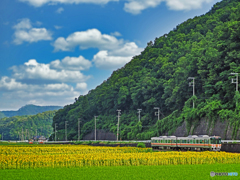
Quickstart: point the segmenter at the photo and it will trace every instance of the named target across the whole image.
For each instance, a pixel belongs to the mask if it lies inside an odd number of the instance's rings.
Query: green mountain
[[[52,135],[53,129],[51,126],[53,121],[53,117],[55,114],[56,110],[54,111],[49,111],[37,114],[37,115],[16,116],[12,117],[7,117],[0,119],[0,132],[3,133],[3,139],[8,140],[18,140],[23,138],[24,139],[29,139],[36,135],[42,135],[46,137],[49,137],[51,133]]]
[[[183,122],[187,122],[187,130],[189,135],[192,126],[197,125],[202,118],[207,118],[213,125],[220,117],[221,121],[227,120],[233,128],[232,137],[236,137],[240,122],[240,110],[238,105],[239,93],[235,91],[235,84],[231,84],[231,78],[237,78],[232,73],[240,72],[240,0],[223,0],[213,6],[210,11],[203,15],[186,21],[179,25],[167,34],[155,39],[154,42],[150,41],[147,46],[141,54],[136,56],[127,64],[124,67],[113,72],[111,76],[107,80],[84,96],[80,96],[75,103],[68,105],[57,111],[53,119],[53,126],[56,122],[58,126],[58,137],[64,140],[65,132],[65,121],[68,121],[68,139],[77,139],[78,125],[78,118],[81,118],[81,138],[85,135],[93,130],[95,126],[94,116],[97,116],[97,129],[101,129],[117,134],[117,110],[121,109],[120,128],[120,139],[149,139],[153,136],[165,134],[171,135]],[[160,107],[160,121],[155,114],[157,111],[154,107]],[[188,84],[193,85],[192,79],[187,79],[194,76],[194,82],[195,94],[193,97],[193,87]],[[141,121],[139,122],[137,109],[142,109],[141,114]],[[193,101],[195,106],[193,109]]]
[[[6,116],[0,111],[0,119]]]
[[[0,114],[0,119],[2,116],[9,117],[17,116],[28,115],[33,115],[47,111],[51,111],[60,109],[61,108],[63,107],[59,106],[41,106],[31,105],[32,104],[21,107],[18,111],[1,111]],[[4,115],[1,115],[2,114]]]

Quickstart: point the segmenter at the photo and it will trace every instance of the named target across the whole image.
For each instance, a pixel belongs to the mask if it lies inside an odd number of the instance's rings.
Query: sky
[[[105,80],[110,77],[113,71],[122,67],[127,63],[131,61],[132,57],[140,54],[147,45],[147,42],[152,41],[156,38],[168,33],[178,25],[190,18],[204,14],[210,10],[214,4],[221,0],[118,0],[117,0],[0,0],[0,111],[5,110],[17,110],[21,107],[27,104],[33,104],[43,106],[47,106],[54,105],[63,106],[74,103],[75,99],[82,95],[87,94],[89,90],[94,89]]]

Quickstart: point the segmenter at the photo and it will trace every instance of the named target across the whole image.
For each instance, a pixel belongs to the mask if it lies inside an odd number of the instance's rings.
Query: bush
[[[77,141],[73,143],[77,145],[79,144],[82,144],[84,142],[80,141]]]
[[[146,148],[145,144],[141,142],[142,143],[138,143],[137,146],[137,147],[142,148]]]

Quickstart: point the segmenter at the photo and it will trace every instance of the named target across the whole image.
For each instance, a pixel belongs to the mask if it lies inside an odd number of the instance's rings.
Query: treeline
[[[229,74],[233,72],[240,72],[240,4],[239,0],[224,0],[214,5],[208,13],[199,17],[195,17],[186,21],[179,25],[167,34],[155,39],[154,42],[150,41],[147,46],[141,54],[136,56],[127,64],[124,67],[113,72],[110,78],[84,96],[80,96],[75,103],[68,105],[56,112],[56,114],[53,119],[53,128],[56,122],[58,126],[58,138],[64,139],[65,121],[68,121],[68,139],[77,139],[78,125],[78,118],[81,118],[81,138],[94,129],[94,115],[98,116],[97,125],[97,129],[102,129],[112,132],[117,133],[117,109],[121,109],[120,132],[121,139],[150,139],[150,137],[167,133],[171,135],[174,131],[183,121],[187,122],[188,131],[191,135],[190,129],[191,125],[197,125],[201,118],[206,117],[214,124],[219,117],[223,120],[229,120],[229,123],[234,126],[233,138],[238,130],[240,121],[239,106],[235,104],[239,96],[235,91],[235,84],[231,84],[231,78],[237,77]],[[195,77],[195,96],[193,96],[193,88],[188,85],[193,80],[188,80],[188,77]],[[161,112],[158,123],[154,107],[159,107]],[[142,109],[141,114],[141,121],[139,122],[137,109]],[[195,109],[191,108],[193,100],[195,103]]]
[[[30,104],[25,106],[24,106],[19,109],[20,110],[14,111],[1,111],[0,114],[0,118],[5,117],[21,116],[26,115],[33,115],[47,111],[51,111],[60,109],[61,108],[63,107],[59,106],[39,106]]]
[[[23,140],[21,139],[27,140],[32,138],[37,135],[38,136],[44,136],[48,138],[52,133],[53,131],[52,124],[54,115],[55,115],[56,110],[54,111],[49,111],[37,114],[37,115],[16,116],[8,118],[7,117],[0,119],[0,129],[1,135],[3,132],[3,139],[8,140]]]

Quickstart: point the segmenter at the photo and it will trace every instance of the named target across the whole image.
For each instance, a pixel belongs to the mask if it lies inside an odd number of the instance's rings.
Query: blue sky
[[[0,73],[0,110],[15,110],[27,104],[44,105],[58,105],[63,106],[67,104],[73,103],[75,98],[81,95],[85,95],[90,90],[99,85],[111,75],[113,71],[123,66],[130,61],[132,57],[139,54],[146,46],[148,42],[169,32],[179,24],[190,18],[204,14],[211,9],[212,6],[221,0],[196,0],[192,1],[186,0],[0,0]]]

